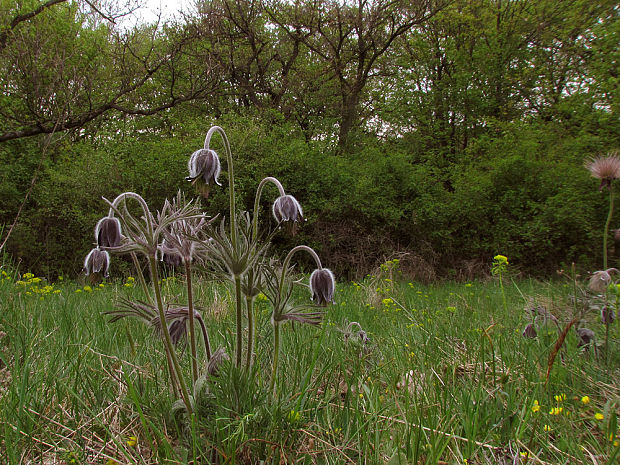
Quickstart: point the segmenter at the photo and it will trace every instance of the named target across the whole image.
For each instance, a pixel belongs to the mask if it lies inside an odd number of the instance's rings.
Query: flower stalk
[[[190,260],[184,258],[185,272],[186,272],[188,308],[188,316],[190,336],[190,347],[191,355],[192,373],[193,383],[195,384],[198,378],[198,372],[197,351],[196,342],[195,325],[194,310],[192,286],[192,273]]]

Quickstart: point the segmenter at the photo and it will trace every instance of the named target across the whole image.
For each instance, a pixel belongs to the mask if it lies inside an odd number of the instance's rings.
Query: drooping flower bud
[[[84,271],[87,276],[92,273],[99,273],[103,272],[104,278],[109,276],[108,272],[110,263],[110,258],[109,253],[98,248],[93,248],[86,257],[84,263]]]
[[[601,310],[601,319],[603,324],[608,325],[613,323],[615,319],[615,311],[608,306],[606,304]]]
[[[114,217],[108,216],[99,220],[95,228],[95,238],[98,247],[119,247],[121,240],[121,225],[119,219]]]
[[[198,188],[198,190],[207,196],[211,184],[221,185],[217,179],[221,170],[219,158],[215,151],[208,149],[199,149],[192,154],[188,162],[189,176],[185,178]]]
[[[595,333],[591,330],[587,328],[577,328],[576,331],[579,340],[578,343],[578,347],[589,346],[589,344],[593,342],[595,338]]]
[[[322,268],[314,271],[313,272],[310,277],[310,289],[313,301],[318,305],[325,306],[329,303],[334,303],[335,279],[333,273],[328,269]]]
[[[529,323],[525,328],[522,334],[524,337],[529,338],[536,338],[537,336],[537,332],[533,324]]]
[[[297,222],[302,222],[304,221],[302,208],[298,201],[291,195],[285,195],[277,198],[274,203],[272,209],[273,215],[277,222],[284,222],[288,221]]]

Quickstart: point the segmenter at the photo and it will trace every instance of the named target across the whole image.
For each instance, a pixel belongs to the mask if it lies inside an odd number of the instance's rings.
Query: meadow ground
[[[322,327],[284,324],[276,398],[268,390],[272,352],[270,307],[266,299],[257,299],[258,344],[254,377],[224,363],[216,376],[211,376],[192,420],[172,413],[174,398],[169,391],[163,346],[152,330],[137,321],[126,319],[111,324],[103,312],[112,310],[120,298],[141,299],[142,292],[131,279],[90,286],[73,282],[50,283],[29,274],[3,273],[0,283],[0,463],[87,464],[161,463],[438,464],[581,464],[614,464],[620,455],[617,418],[620,405],[619,321],[605,328],[596,309],[586,313],[582,324],[596,332],[596,345],[581,348],[574,327],[569,330],[547,379],[548,361],[560,334],[581,304],[573,299],[576,289],[570,280],[549,282],[503,278],[503,289],[496,280],[461,283],[448,282],[427,286],[401,279],[393,266],[389,266],[360,283],[339,284],[335,304],[327,308]],[[214,347],[224,346],[229,354],[235,352],[231,291],[220,283],[197,282],[196,299],[206,320]],[[169,302],[184,299],[183,275],[163,280],[164,293]],[[537,338],[523,337],[523,329],[533,321]],[[190,369],[186,349],[182,358],[187,373]],[[542,309],[559,319],[557,324]]]

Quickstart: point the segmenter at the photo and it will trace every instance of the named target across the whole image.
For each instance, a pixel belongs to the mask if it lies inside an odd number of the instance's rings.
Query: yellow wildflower
[[[551,427],[548,425],[544,425],[544,431],[548,432],[551,431]]]
[[[589,396],[586,395],[581,398],[581,402],[585,405],[587,405],[590,401],[590,400]]]
[[[557,402],[561,402],[565,400],[566,400],[566,396],[563,392],[562,394],[556,395],[555,394],[554,398]]]
[[[87,285],[83,287],[83,290],[86,292],[92,292],[92,290],[91,286]]]
[[[535,413],[539,412],[540,410],[540,406],[538,400],[534,400],[534,402],[531,408],[532,412]]]
[[[127,445],[131,447],[134,447],[137,443],[137,438],[134,436],[130,436],[127,441]]]
[[[559,415],[563,410],[563,408],[561,407],[553,407],[549,412],[550,415]]]
[[[594,415],[594,418],[599,421],[604,419],[604,415],[602,413],[598,412]]]

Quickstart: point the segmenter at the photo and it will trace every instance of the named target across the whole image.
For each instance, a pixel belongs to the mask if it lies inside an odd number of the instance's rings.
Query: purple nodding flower
[[[601,312],[601,319],[603,324],[608,325],[613,323],[615,319],[615,312],[606,305],[602,307]]]
[[[221,185],[217,179],[221,170],[219,158],[215,151],[208,149],[199,149],[192,154],[188,162],[189,176],[185,178],[194,184],[198,181],[206,185],[213,183]]]
[[[579,339],[578,343],[578,347],[589,346],[589,344],[593,342],[595,338],[595,335],[593,331],[587,328],[576,328],[576,332]]]
[[[95,228],[95,238],[98,247],[119,247],[121,240],[121,225],[119,219],[109,216],[99,220]]]
[[[537,337],[537,333],[532,322],[525,327],[525,328],[522,334],[524,337],[529,338],[535,338]]]
[[[98,248],[93,248],[86,257],[84,263],[84,269],[87,276],[92,273],[98,273],[103,272],[104,278],[109,276],[108,272],[110,263],[110,257],[108,251],[103,251]]]
[[[296,222],[302,222],[304,221],[302,208],[298,201],[291,195],[283,195],[276,199],[273,205],[272,210],[274,217],[278,223],[287,221]]]
[[[328,269],[322,268],[314,271],[313,272],[310,277],[310,289],[312,296],[312,300],[318,305],[325,306],[329,303],[334,303],[335,279],[334,274]]]

